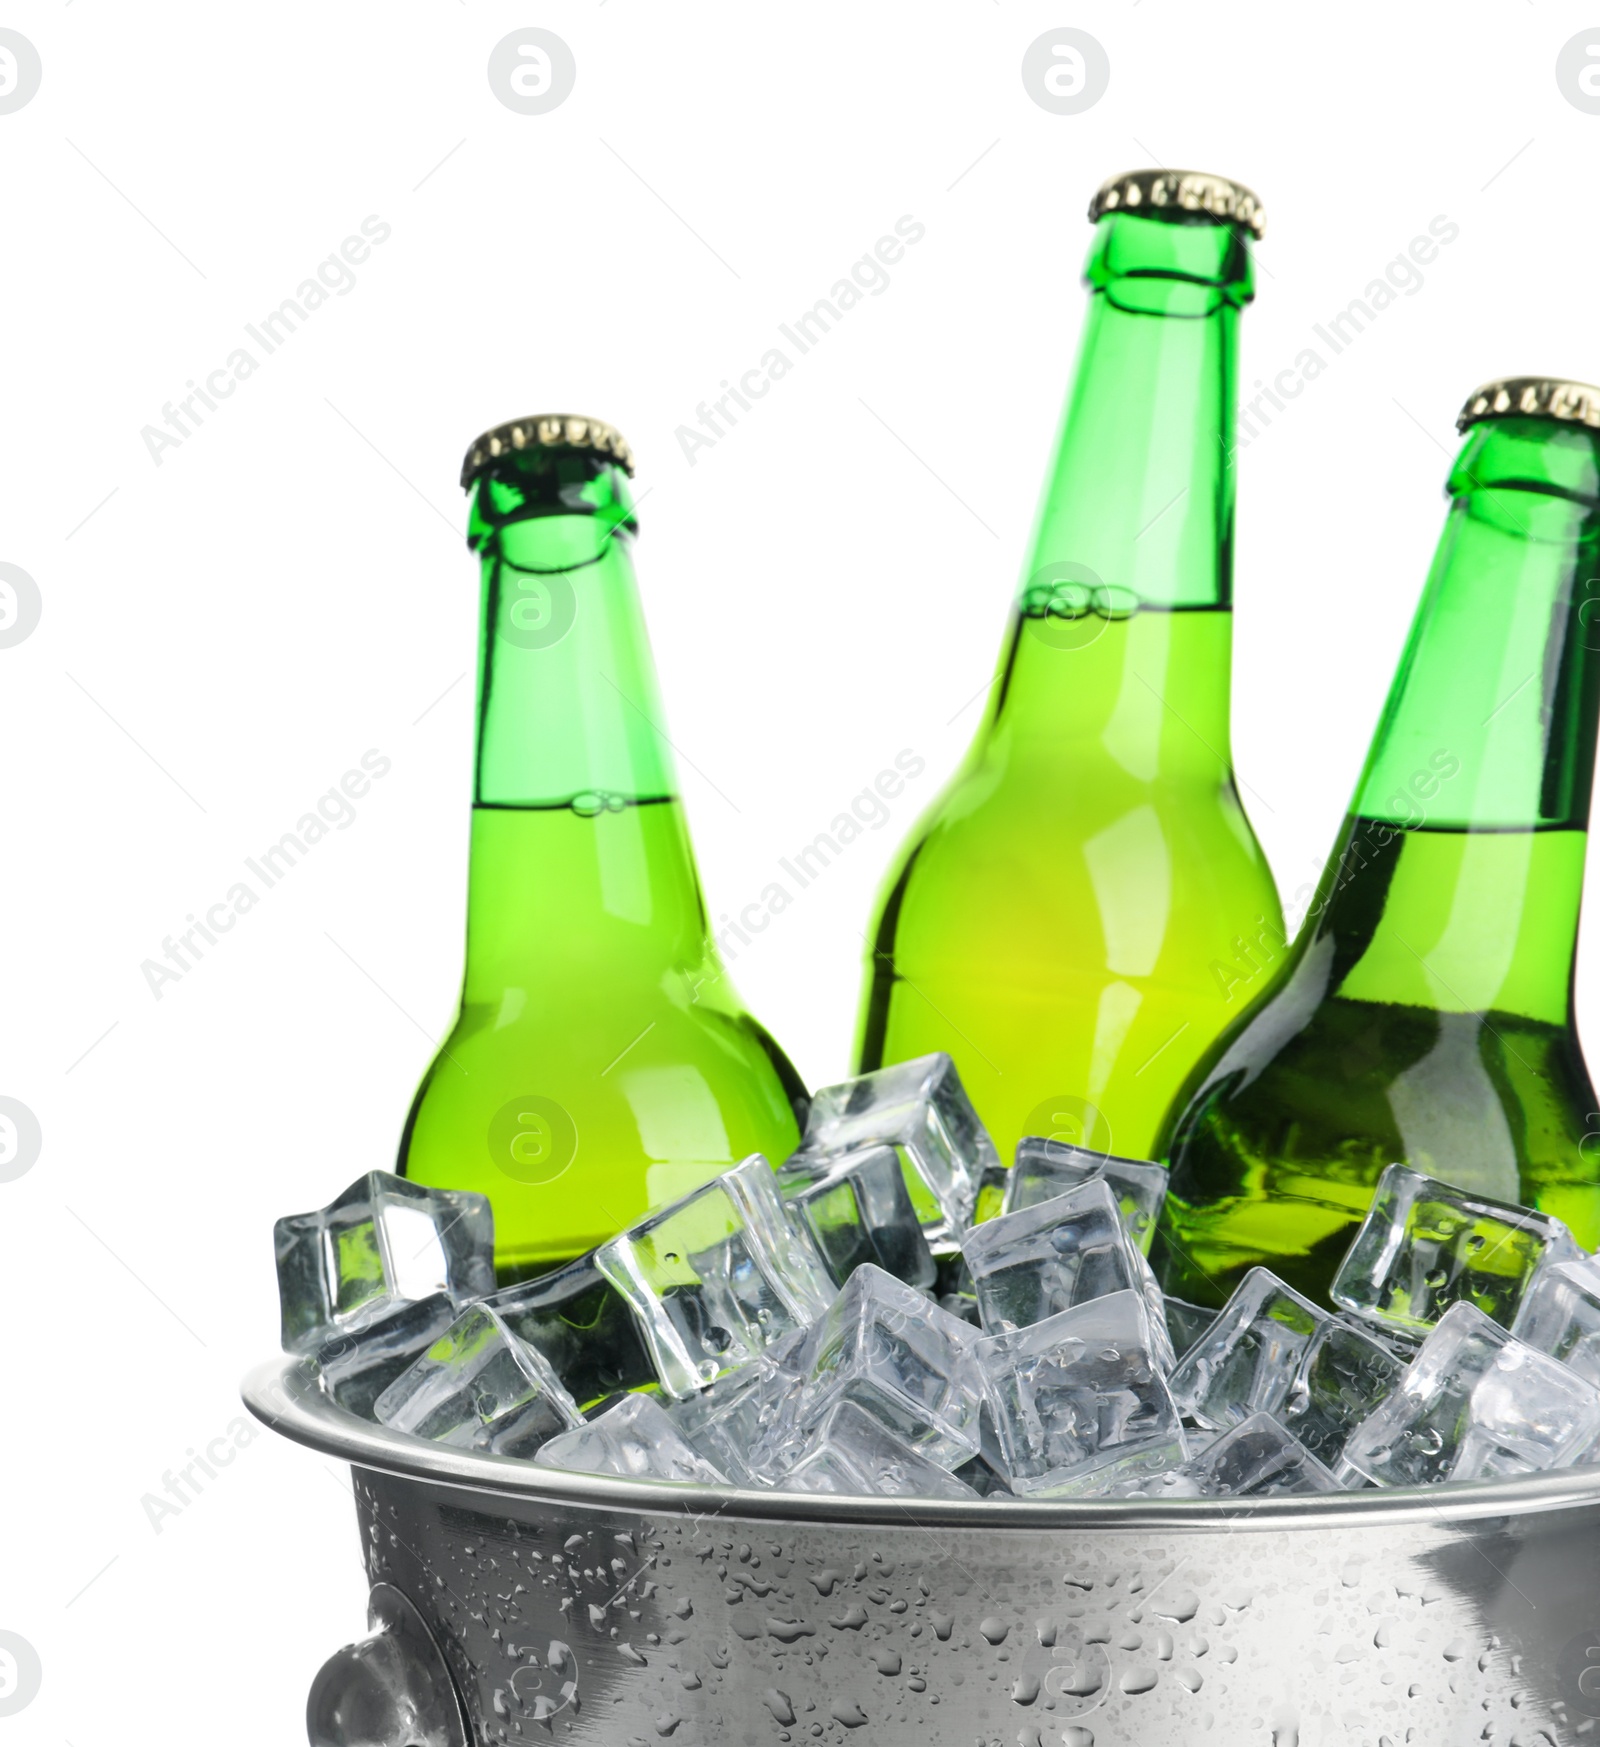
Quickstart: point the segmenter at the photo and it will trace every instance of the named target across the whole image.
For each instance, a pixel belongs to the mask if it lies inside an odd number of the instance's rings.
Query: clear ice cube
[[[460,1313],[453,1299],[442,1291],[416,1301],[392,1301],[384,1314],[351,1331],[332,1334],[312,1351],[324,1386],[344,1409],[367,1419],[374,1417],[375,1403],[384,1390],[412,1364],[418,1356],[445,1333]]]
[[[1155,1358],[1164,1370],[1174,1361],[1160,1291],[1145,1259],[1125,1225],[1112,1185],[1098,1177],[1051,1199],[985,1223],[968,1231],[962,1247],[984,1328],[992,1334],[1025,1327],[1095,1298],[1127,1289],[1141,1292],[1149,1307]]]
[[[530,1457],[546,1440],[582,1423],[581,1414],[544,1357],[517,1337],[495,1313],[481,1304],[471,1307],[375,1400],[374,1416],[381,1424],[436,1442],[520,1458]]]
[[[593,1253],[534,1280],[504,1288],[484,1301],[521,1340],[541,1353],[580,1408],[587,1411],[614,1394],[657,1384],[658,1380],[651,1351],[628,1297],[602,1272]]]
[[[1015,1494],[1026,1496],[1098,1496],[1183,1464],[1188,1453],[1179,1417],[1155,1356],[1156,1337],[1148,1305],[1141,1292],[1126,1290],[1093,1299],[1028,1326],[980,1339],[976,1352],[1003,1466]]]
[[[1538,1270],[1518,1312],[1511,1331],[1521,1341],[1563,1362],[1592,1384],[1600,1385],[1600,1262],[1588,1256],[1577,1260],[1556,1262]]]
[[[1284,1425],[1325,1467],[1337,1469],[1348,1434],[1392,1393],[1407,1363],[1370,1334],[1337,1317],[1325,1322],[1311,1339],[1279,1417]]]
[[[1453,1303],[1470,1302],[1509,1329],[1531,1280],[1542,1263],[1578,1258],[1580,1252],[1566,1227],[1556,1218],[1447,1184],[1398,1164],[1384,1170],[1368,1213],[1338,1271],[1330,1291],[1336,1304],[1363,1317],[1422,1332],[1434,1326]]]
[[[849,1399],[879,1420],[891,1434],[946,1470],[962,1463],[977,1450],[981,1387],[972,1363],[977,1331],[877,1267],[868,1263],[857,1269],[823,1318],[812,1329],[795,1357],[805,1377],[774,1457],[784,1468],[793,1464],[796,1440],[804,1440],[836,1402]]]
[[[889,1433],[880,1420],[850,1400],[837,1402],[816,1426],[799,1458],[777,1481],[780,1490],[853,1495],[971,1499],[978,1496],[972,1488]]]
[[[1340,1487],[1332,1472],[1291,1432],[1273,1416],[1264,1413],[1251,1416],[1211,1442],[1199,1455],[1191,1459],[1178,1473],[1194,1487],[1192,1494],[1183,1488],[1184,1496],[1256,1498],[1336,1491]]]
[[[978,1180],[970,1224],[977,1225],[996,1217],[1006,1210],[1005,1203],[1011,1176],[1011,1168],[997,1158],[984,1166]]]
[[[807,1232],[789,1224],[770,1164],[758,1153],[669,1206],[646,1217],[595,1251],[595,1265],[631,1304],[650,1352],[656,1377],[669,1395],[684,1398],[725,1372],[752,1361],[777,1340],[819,1316],[833,1298],[833,1286]]]
[[[314,1353],[335,1337],[364,1331],[404,1307],[444,1293],[457,1307],[494,1290],[492,1213],[484,1195],[425,1188],[384,1171],[362,1175],[324,1209],[279,1219],[274,1227],[283,1345],[290,1352]]]
[[[952,1470],[953,1477],[962,1482],[980,1497],[1004,1499],[1014,1498],[1009,1477],[1005,1472],[997,1451],[992,1457],[982,1451]]]
[[[1002,1211],[1009,1213],[1032,1207],[1101,1177],[1110,1184],[1132,1237],[1143,1253],[1148,1254],[1167,1187],[1167,1170],[1154,1162],[1126,1159],[1044,1137],[1026,1137],[1019,1141]]]
[[[1317,1307],[1264,1268],[1251,1269],[1207,1331],[1189,1349],[1171,1372],[1170,1384],[1179,1408],[1202,1426],[1221,1431],[1260,1413],[1276,1413],[1284,1406],[1314,1335],[1330,1319]]]
[[[1393,1323],[1383,1323],[1341,1309],[1333,1319],[1352,1328],[1383,1345],[1404,1364],[1408,1364],[1418,1351],[1428,1330],[1403,1329]]]
[[[929,1242],[935,1249],[952,1246],[971,1219],[978,1187],[986,1169],[998,1162],[994,1146],[968,1099],[950,1056],[940,1053],[886,1067],[816,1092],[800,1154],[830,1157],[862,1147],[888,1144],[897,1151],[916,1212]]]
[[[772,1485],[777,1478],[778,1465],[765,1456],[784,1423],[801,1381],[770,1353],[714,1381],[707,1389],[668,1408],[669,1415],[687,1442],[737,1485]]]
[[[1459,1302],[1446,1311],[1391,1394],[1346,1439],[1343,1458],[1352,1469],[1381,1486],[1402,1486],[1515,1476],[1589,1461],[1600,1433],[1600,1390],[1557,1360],[1523,1343],[1471,1303]]]
[[[650,1395],[632,1394],[593,1420],[550,1439],[533,1456],[534,1463],[548,1468],[640,1479],[727,1485],[729,1478],[687,1442],[661,1404]]]
[[[1166,1295],[1164,1299],[1165,1317],[1176,1357],[1181,1358],[1214,1324],[1219,1313],[1217,1309],[1203,1307]]]
[[[899,1152],[893,1146],[864,1146],[834,1157],[800,1151],[779,1170],[778,1188],[792,1220],[804,1226],[816,1244],[835,1286],[842,1286],[856,1267],[868,1261],[916,1287],[932,1286],[936,1275],[935,1263],[905,1180]]]

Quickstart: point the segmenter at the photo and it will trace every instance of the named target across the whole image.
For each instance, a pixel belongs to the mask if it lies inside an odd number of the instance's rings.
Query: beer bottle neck
[[[1100,220],[1085,275],[1092,294],[1081,351],[1035,530],[1023,592],[1055,583],[1107,590],[1112,608],[1203,608],[1230,605],[1234,489],[1231,444],[1236,406],[1238,325],[1241,308],[1254,294],[1248,247],[1234,230],[1223,225],[1178,223],[1122,214]]]
[[[1211,772],[1228,761],[1229,609],[1234,488],[1232,448],[1240,310],[1254,293],[1248,247],[1236,230],[1219,224],[1172,222],[1121,213],[1100,219],[1086,271],[1091,299],[1080,355],[1039,510],[1014,620],[990,706],[989,726],[1050,739],[1100,740],[1114,757],[1143,769],[1191,766]]]
[[[621,803],[660,801],[676,792],[671,762],[664,738],[653,663],[637,595],[630,549],[636,531],[621,470],[579,453],[532,452],[477,482],[469,537],[482,566],[475,799],[479,806],[572,808],[582,815]]]
[[[1474,830],[1584,829],[1587,824],[1594,755],[1596,679],[1600,672],[1600,626],[1586,621],[1600,603],[1586,595],[1600,524],[1591,474],[1600,473],[1595,436],[1540,420],[1506,420],[1475,429],[1451,475],[1451,509],[1357,793],[1356,813],[1406,826]],[[1452,772],[1436,793],[1415,778],[1445,766]]]
[[[708,930],[694,861],[679,802],[631,560],[635,529],[622,472],[585,454],[544,450],[519,457],[477,483],[469,537],[483,564],[477,735],[465,998],[470,1003],[499,1001],[553,975],[564,960],[575,974],[651,979],[706,963]]]
[[[1600,440],[1586,430],[1530,418],[1498,421],[1474,429],[1450,477],[1451,505],[1440,545],[1355,798],[1351,821],[1319,888],[1313,936],[1334,946],[1340,991],[1353,998],[1403,1002],[1451,1011],[1505,1011],[1557,1024],[1568,1023],[1600,692],[1600,623],[1590,628],[1600,534]]]

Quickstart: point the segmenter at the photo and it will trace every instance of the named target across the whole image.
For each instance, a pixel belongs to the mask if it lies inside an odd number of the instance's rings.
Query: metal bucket
[[[243,1389],[250,1410],[283,1435],[352,1464],[374,1633],[330,1658],[314,1684],[307,1718],[313,1747],[473,1747],[518,1742],[671,1746],[1074,1747],[1556,1747],[1600,1740],[1600,1468],[1501,1483],[1263,1501],[904,1504],[631,1482],[557,1472],[415,1441],[354,1417],[327,1399],[305,1365],[283,1360],[254,1371]]]

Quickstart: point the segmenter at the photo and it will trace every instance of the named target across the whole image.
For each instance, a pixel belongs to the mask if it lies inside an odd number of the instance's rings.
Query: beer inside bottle
[[[1041,1134],[1134,1157],[1147,1156],[1161,1116],[1190,1067],[1243,1002],[1242,988],[1285,946],[1275,886],[1240,803],[1230,764],[1232,465],[1239,313],[1254,291],[1246,228],[1259,217],[1253,195],[1216,177],[1144,171],[1106,185],[1090,210],[1097,226],[1085,276],[1092,294],[1082,348],[1028,558],[981,726],[964,762],[891,866],[872,930],[858,1040],[861,1069],[946,1049],[1005,1159],[1022,1135]]]
[[[1531,378],[1480,390],[1461,417],[1469,435],[1449,477],[1450,508],[1436,556],[1351,809],[1290,954],[1265,991],[1200,1066],[1175,1104],[1157,1154],[1170,1159],[1171,1183],[1153,1258],[1169,1292],[1207,1304],[1226,1294],[1249,1267],[1264,1263],[1306,1294],[1322,1298],[1385,1165],[1398,1160],[1446,1181],[1561,1217],[1587,1249],[1600,1243],[1600,1123],[1573,1021],[1572,985],[1600,684],[1600,433],[1600,392]]]
[[[593,1247],[639,1217],[759,1150],[780,1161],[797,1145],[805,1091],[778,1046],[741,1004],[713,946],[668,746],[630,557],[636,532],[620,437],[594,420],[531,419],[483,437],[467,457],[472,499],[469,543],[481,556],[482,597],[466,961],[460,1014],[421,1083],[401,1142],[399,1172],[425,1185],[486,1192],[494,1205],[497,1269],[503,1281],[530,1276]]]

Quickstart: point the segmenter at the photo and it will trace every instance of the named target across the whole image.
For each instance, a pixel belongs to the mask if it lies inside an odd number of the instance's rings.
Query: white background
[[[1245,382],[1277,372],[1440,213],[1461,235],[1240,457],[1235,750],[1252,817],[1286,893],[1313,876],[1345,806],[1436,537],[1455,409],[1480,379],[1520,371],[1600,378],[1592,191],[1600,124],[1557,91],[1555,57],[1592,11],[1555,0],[1340,10],[1014,0],[788,7],[602,0],[180,8],[25,0],[0,17],[40,51],[41,91],[0,123],[5,246],[0,559],[29,571],[44,600],[38,631],[0,656],[7,842],[0,1087],[40,1118],[40,1162],[0,1190],[6,1353],[0,1624],[38,1649],[43,1689],[0,1729],[9,1742],[300,1741],[305,1686],[324,1655],[365,1628],[353,1512],[340,1468],[262,1433],[158,1531],[142,1501],[195,1449],[231,1434],[239,1375],[276,1345],[269,1223],[389,1161],[414,1083],[454,1010],[462,942],[476,582],[454,479],[466,441],[488,424],[541,409],[587,410],[617,423],[639,456],[641,584],[712,913],[742,906],[903,747],[929,761],[887,827],[857,842],[734,966],[739,986],[814,1085],[846,1068],[863,928],[884,862],[973,731],[1081,325],[1085,201],[1106,173],[1158,161],[1214,169],[1257,187],[1271,218],[1245,337]],[[394,766],[330,838],[157,1002],[139,969],[372,747]],[[691,468],[673,434],[908,213],[927,231],[871,296]],[[334,297],[157,466],[139,434],[374,213],[393,233]],[[1050,115],[1022,87],[1026,45],[1061,24],[1093,32],[1111,59],[1110,91],[1084,114]],[[529,24],[558,32],[577,59],[576,91],[550,114],[516,115],[489,88],[491,47]],[[1588,965],[1579,1006],[1600,1000],[1600,964]]]

